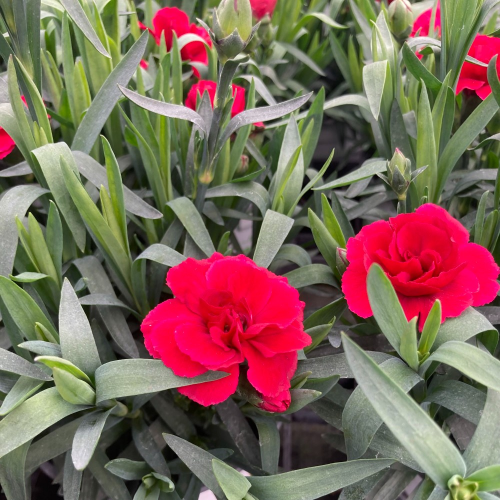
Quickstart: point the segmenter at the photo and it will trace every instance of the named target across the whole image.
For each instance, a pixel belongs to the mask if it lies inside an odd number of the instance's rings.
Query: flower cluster
[[[241,363],[248,363],[247,379],[263,400],[262,409],[284,411],[290,403],[290,381],[296,369],[298,356],[297,351],[311,344],[311,338],[303,330],[304,303],[300,301],[298,291],[288,284],[287,280],[259,267],[246,256],[226,257],[216,253],[210,259],[199,261],[190,258],[170,270],[167,276],[167,283],[175,297],[160,304],[146,317],[141,327],[147,349],[156,358],[160,358],[177,376],[194,377],[211,370],[225,371],[229,375],[218,381],[192,385],[178,389],[183,394],[205,406],[223,402],[237,390]]]

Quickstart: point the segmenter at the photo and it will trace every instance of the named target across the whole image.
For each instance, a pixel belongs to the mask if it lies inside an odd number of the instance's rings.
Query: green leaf
[[[83,419],[76,432],[73,441],[71,455],[72,461],[76,470],[84,470],[88,465],[93,455],[98,443],[106,421],[114,408],[107,411],[96,411],[89,414]]]
[[[425,401],[435,403],[446,408],[476,425],[478,425],[486,402],[486,394],[470,385],[465,383],[454,380],[446,380],[435,387],[433,387],[431,392],[427,396]]]
[[[77,471],[74,466],[71,459],[71,455],[68,451],[65,456],[63,472],[63,484],[64,500],[79,500],[83,497],[80,496],[83,476],[83,471]]]
[[[433,305],[425,322],[422,332],[418,348],[420,353],[423,355],[427,354],[432,348],[436,340],[441,324],[442,312],[440,300],[436,300]]]
[[[466,469],[465,464],[459,452],[438,426],[419,405],[412,400],[406,393],[379,368],[376,363],[344,334],[343,343],[347,359],[359,385],[374,408],[390,430],[427,474],[436,484],[446,488],[449,479],[456,474],[464,476]]]
[[[0,408],[0,416],[5,416],[21,404],[35,393],[42,387],[43,383],[39,380],[24,376],[20,376],[12,388],[5,397]]]
[[[363,81],[367,98],[370,105],[371,111],[375,119],[378,120],[380,114],[386,81],[389,70],[389,62],[385,60],[383,61],[374,62],[367,65],[363,68]]]
[[[425,86],[435,92],[439,92],[441,88],[442,83],[431,73],[410,48],[406,42],[402,48],[402,54],[406,67],[415,78],[424,82]]]
[[[216,186],[209,189],[206,194],[206,198],[208,199],[224,197],[238,197],[246,199],[255,204],[263,216],[264,216],[271,204],[268,192],[264,186],[255,182],[250,181],[248,182],[242,182],[226,184],[220,186]]]
[[[25,215],[28,209],[35,200],[49,191],[36,185],[23,185],[16,186],[5,192],[0,200],[0,276],[9,276],[13,268],[18,242],[18,232],[16,222],[16,217],[22,219]],[[0,108],[0,116],[3,114]]]
[[[346,446],[348,460],[360,458],[366,453],[375,435],[383,423],[382,419],[373,408],[361,387],[357,387],[351,395],[345,406],[342,416],[342,424]],[[396,384],[406,393],[407,393],[418,383],[422,380],[413,370],[409,368],[401,361],[396,358],[392,358],[380,364],[380,369]]]
[[[48,330],[54,339],[57,341],[59,336],[50,322],[40,308],[29,294],[10,280],[0,275],[0,297],[10,316],[27,340],[38,340],[35,328],[37,323],[39,323]]]
[[[107,189],[109,188],[106,169],[102,166],[90,156],[80,151],[73,151],[73,156],[81,175],[90,181],[95,187],[99,189],[103,186]],[[127,211],[133,214],[146,219],[160,219],[164,215],[146,202],[131,190],[123,185],[123,192],[125,207]]]
[[[277,474],[278,470],[278,465],[280,453],[280,434],[275,420],[276,419],[258,416],[251,416],[252,419],[256,425],[258,431],[261,456],[261,461],[262,469],[271,474]]]
[[[341,226],[325,194],[323,192],[321,195],[322,212],[323,214],[324,223],[331,235],[341,248],[346,248],[346,239]]]
[[[280,118],[289,114],[303,106],[309,100],[312,95],[312,93],[307,94],[307,95],[299,97],[271,106],[243,111],[235,116],[231,120],[219,139],[219,144],[223,145],[231,136],[235,132],[241,127],[255,123],[261,122],[265,122]]]
[[[89,41],[94,46],[97,51],[106,57],[111,58],[111,57],[102,44],[98,36],[80,4],[79,0],[59,0],[73,21],[78,27]]]
[[[500,448],[491,444],[497,443],[500,438],[500,392],[488,388],[486,401],[479,424],[475,432],[471,441],[464,454],[464,459],[467,465],[467,470],[469,474],[473,473],[491,465],[500,463]]]
[[[102,319],[112,338],[125,353],[129,356],[135,358],[139,357],[139,353],[129,327],[122,312],[115,308],[99,307],[98,305],[97,309]],[[88,256],[72,262],[77,267],[91,294],[103,294],[109,296],[115,297],[114,289],[100,261],[94,256]]]
[[[250,482],[245,477],[228,465],[217,459],[212,459],[212,465],[214,474],[217,480],[228,500],[240,500],[244,499],[251,486]]]
[[[318,249],[332,270],[337,270],[337,250],[339,247],[339,243],[337,242],[321,220],[310,208],[308,214],[309,221],[314,240]]]
[[[205,135],[208,135],[208,130],[204,120],[197,112],[185,106],[178,105],[152,99],[141,95],[136,92],[131,91],[120,85],[119,87],[124,96],[128,98],[132,102],[138,106],[149,111],[166,117],[184,120],[193,123],[203,131]]]
[[[72,405],[63,400],[55,387],[45,390],[32,397],[19,406],[0,421],[0,457],[4,456],[25,443],[29,441],[57,422],[70,415],[86,408],[86,407]]]
[[[88,154],[94,145],[101,131],[121,96],[119,85],[127,85],[134,74],[144,54],[149,37],[147,30],[137,41],[109,75],[97,94],[79,126],[73,141],[71,149],[74,151],[81,151]]]
[[[79,180],[64,159],[65,158],[61,158],[61,163],[64,180],[72,198],[80,212],[95,242],[124,284],[130,288],[130,272],[131,262],[129,257],[115,236],[102,215]]]
[[[405,315],[392,284],[381,267],[375,264],[370,267],[367,281],[368,295],[374,316],[381,330],[396,351],[400,353],[401,339],[404,331],[408,329],[408,323]]]
[[[432,349],[435,350],[447,342],[455,340],[464,342],[477,335],[487,336],[488,341],[484,338],[482,339],[484,344],[488,346],[488,349],[492,352],[494,351],[498,341],[498,332],[483,314],[470,307],[463,312],[458,318],[449,318],[441,325]]]
[[[248,479],[252,485],[250,493],[258,498],[268,500],[315,500],[379,472],[390,467],[394,460],[378,459],[380,460],[363,460],[331,464],[299,470],[267,477],[249,477]]]
[[[425,373],[430,364],[434,362],[444,363],[455,368],[463,373],[468,377],[484,385],[489,388],[500,391],[500,362],[490,354],[471,345],[463,342],[455,341],[450,341],[438,348],[421,366],[421,373]]]
[[[18,283],[32,283],[48,277],[48,275],[40,273],[34,272],[25,272],[15,276],[10,276],[11,280]]]
[[[29,341],[19,344],[19,347],[29,350],[29,351],[42,356],[46,356],[61,357],[62,355],[61,349],[59,345],[48,342],[42,341]]]
[[[468,481],[472,481],[478,483],[479,487],[479,491],[495,491],[500,489],[500,465],[492,465],[475,472],[471,475],[466,478]]]
[[[328,266],[321,264],[313,264],[291,271],[285,275],[290,285],[296,288],[301,288],[317,284],[326,284],[339,289],[339,285],[332,271]]]
[[[175,388],[217,380],[224,378],[228,374],[217,372],[208,372],[198,377],[190,378],[178,377],[159,360],[141,359],[131,359],[111,362],[103,365],[96,370],[95,375],[97,394],[97,403],[110,399],[153,393]]]
[[[69,281],[65,279],[62,289],[61,296],[61,301],[59,313],[59,328],[61,349],[64,358],[72,362],[88,375],[92,377],[96,370],[101,364],[93,334],[89,322],[85,313],[74,290]]]
[[[25,477],[26,473],[25,469],[27,453],[31,443],[29,441],[20,446],[0,459],[0,482],[2,486],[3,492],[7,500],[28,500],[27,488],[26,487],[27,482]]]
[[[326,184],[313,189],[314,191],[318,190],[333,189],[349,185],[359,181],[373,176],[379,173],[384,173],[387,169],[387,160],[372,159],[365,162],[360,168],[349,174]]]
[[[208,452],[178,437],[168,434],[162,434],[168,445],[187,466],[200,480],[208,488],[219,498],[224,498],[224,494],[214,474],[212,466],[212,462],[216,457]]]
[[[174,212],[182,223],[193,240],[208,258],[215,252],[215,248],[201,216],[192,202],[188,198],[182,197],[168,203],[168,205]]]
[[[42,363],[52,369],[56,368],[67,372],[71,374],[75,377],[90,384],[93,383],[92,382],[88,375],[84,372],[78,367],[69,361],[62,358],[51,356],[39,356],[35,358],[36,362]]]
[[[110,461],[105,452],[98,448],[97,447],[88,467],[93,476],[96,478],[107,497],[113,500],[131,500],[131,497],[125,484],[121,479],[115,476],[104,467]]]
[[[451,172],[462,155],[495,115],[499,107],[492,94],[479,104],[476,108],[453,136],[447,145],[440,157],[437,170],[438,174],[437,185],[434,191],[434,200],[429,201],[437,201],[441,195],[442,191]]]
[[[263,267],[268,268],[277,254],[293,226],[294,222],[291,218],[268,209],[265,215],[258,238],[253,258],[257,265]]]
[[[112,460],[106,464],[105,468],[115,475],[125,480],[131,481],[132,480],[142,480],[143,477],[151,472],[151,468],[144,462],[133,461],[128,459],[116,459]]]
[[[45,381],[50,381],[52,378],[37,366],[21,357],[4,349],[0,349],[0,370],[32,378],[33,379]]]

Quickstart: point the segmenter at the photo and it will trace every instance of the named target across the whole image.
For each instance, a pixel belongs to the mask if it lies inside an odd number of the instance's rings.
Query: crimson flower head
[[[276,6],[278,0],[250,0],[251,5],[253,14],[256,19],[260,20],[267,15],[272,16]]]
[[[399,215],[387,221],[378,221],[364,227],[356,237],[347,242],[347,258],[350,263],[342,278],[342,288],[351,311],[364,318],[373,316],[367,293],[367,275],[372,264],[379,264],[385,272],[395,289],[407,319],[418,317],[420,331],[436,299],[441,301],[443,323],[446,318],[459,316],[467,307],[484,305],[494,300],[500,288],[497,281],[500,270],[489,251],[482,246],[469,242],[469,234],[465,227],[445,210],[437,205],[424,204],[413,213]]]
[[[160,304],[147,315],[141,327],[145,340],[145,346],[153,357],[158,358],[179,377],[194,377],[211,370],[227,372],[228,376],[220,380],[179,388],[179,392],[204,406],[221,403],[231,396],[237,389],[241,363],[248,362],[247,380],[265,399],[289,399],[290,381],[297,367],[298,351],[311,343],[311,337],[304,332],[303,323],[304,303],[300,301],[298,291],[289,285],[286,279],[258,266],[246,256],[228,257],[215,253],[210,259],[198,261],[190,258],[168,271],[167,282],[175,297]],[[285,405],[275,403],[278,412]]]
[[[140,23],[141,29],[149,29],[150,33],[154,36],[157,45],[160,45],[163,34],[168,52],[171,50],[173,41],[174,32],[178,38],[187,34],[195,34],[205,40],[210,47],[213,45],[207,31],[199,27],[195,23],[190,24],[188,15],[183,11],[175,7],[165,7],[157,11],[152,21],[153,25],[153,29],[147,28],[144,24]],[[181,56],[184,61],[198,62],[207,65],[208,63],[208,57],[204,43],[200,41],[195,41],[189,43],[182,48],[181,52]],[[194,69],[196,76],[199,76],[198,70]]]
[[[460,74],[457,86],[457,94],[461,92],[465,89],[475,92],[480,98],[484,100],[490,95],[492,91],[487,79],[487,67],[483,67],[473,63],[465,61]],[[493,37],[482,35],[478,35],[474,40],[468,53],[468,55],[484,63],[488,64],[495,55],[500,55],[500,39]],[[500,71],[500,57],[497,61],[497,72]]]
[[[207,80],[201,80],[192,86],[187,95],[185,106],[193,110],[196,110],[197,104],[197,99],[198,95],[202,97],[205,92],[207,92],[209,96],[213,108],[217,89],[217,85],[215,82]],[[239,85],[232,84],[232,95],[234,100],[231,112],[231,116],[233,117],[245,110],[246,106],[245,89]],[[255,123],[255,126],[260,127],[264,127],[263,123]]]

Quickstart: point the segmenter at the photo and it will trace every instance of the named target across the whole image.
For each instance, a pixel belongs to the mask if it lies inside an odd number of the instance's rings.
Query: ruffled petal
[[[193,360],[198,362],[208,369],[217,370],[221,368],[230,366],[243,361],[241,354],[232,348],[214,343],[205,325],[201,322],[198,324],[180,324],[175,330],[175,338],[180,351],[187,355]]]
[[[490,252],[485,248],[476,244],[470,243],[460,248],[459,252],[461,260],[467,263],[467,268],[474,273],[479,283],[479,290],[473,294],[473,306],[477,307],[485,305],[493,301],[496,297],[500,287],[497,281],[500,270],[499,266],[495,263],[494,259]]]
[[[365,318],[371,317],[373,313],[369,302],[367,288],[367,270],[366,270],[362,260],[355,260],[350,263],[342,278],[342,289],[348,304],[349,309],[360,317]]]
[[[256,327],[250,327],[241,337],[247,338],[247,342],[251,343],[264,357],[272,357],[278,353],[284,353],[297,351],[304,348],[312,343],[312,339],[303,329],[302,323],[297,323],[284,329],[281,329],[273,325],[264,327],[255,336]]]
[[[282,354],[278,354],[270,358],[267,358],[248,342],[243,345],[243,353],[248,361],[249,369],[247,373],[247,378],[256,390],[267,396],[277,396],[282,392],[290,388],[290,380],[296,370],[298,357],[296,352]]]
[[[212,405],[221,403],[228,399],[237,390],[239,375],[239,365],[236,364],[227,368],[219,370],[229,373],[229,376],[216,381],[182,387],[178,389],[179,393],[183,394],[192,400],[206,407]]]

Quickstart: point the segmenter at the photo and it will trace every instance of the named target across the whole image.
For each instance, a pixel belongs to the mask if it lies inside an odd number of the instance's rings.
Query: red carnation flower
[[[431,29],[431,22],[433,10],[432,8],[425,11],[419,16],[418,16],[413,25],[413,28],[410,37],[418,36],[425,37],[429,36]],[[441,26],[440,5],[438,5],[436,12],[434,28],[434,31],[440,38],[441,34]]]
[[[276,397],[270,397],[262,396],[262,402],[257,406],[261,409],[268,412],[277,413],[281,413],[286,411],[290,406],[291,402],[291,398],[289,390],[285,390]]]
[[[468,306],[482,306],[494,300],[499,289],[497,279],[500,270],[487,248],[469,242],[469,232],[443,208],[432,204],[425,204],[410,214],[401,214],[387,221],[379,221],[364,227],[356,237],[349,240],[347,246],[347,258],[350,263],[342,278],[342,288],[350,309],[359,316],[366,318],[373,316],[367,293],[367,274],[372,264],[379,264],[392,282],[408,320],[418,316],[421,330],[435,300],[440,299],[442,307],[442,321],[450,317],[458,317]]]
[[[153,19],[153,29],[148,28],[143,24],[139,22],[141,29],[148,29],[155,39],[157,45],[160,45],[163,33],[168,52],[172,47],[174,32],[179,39],[182,35],[191,34],[196,34],[205,40],[211,48],[212,42],[206,30],[200,28],[195,24],[190,24],[188,15],[183,11],[175,7],[165,7],[157,11]],[[186,61],[197,62],[208,65],[208,57],[204,43],[200,41],[193,41],[184,46],[181,51],[181,58]],[[195,75],[199,77],[199,72],[194,68]]]
[[[213,108],[217,89],[217,85],[215,82],[206,80],[201,80],[192,86],[187,95],[185,105],[192,110],[196,110],[197,100],[198,95],[202,97],[205,92],[207,92],[209,96]],[[246,106],[245,91],[243,87],[233,84],[232,87],[232,93],[234,100],[231,113],[232,117],[233,117],[245,110]],[[253,124],[258,127],[264,127],[263,122]]]
[[[211,370],[225,371],[230,375],[220,380],[179,388],[179,392],[205,406],[220,403],[230,397],[237,389],[240,363],[248,361],[247,378],[251,385],[266,398],[285,397],[290,387],[290,381],[297,367],[297,351],[310,344],[312,339],[304,332],[302,321],[304,305],[299,299],[298,291],[289,285],[286,278],[280,277],[257,265],[246,256],[228,257],[215,253],[210,259],[198,261],[190,258],[168,272],[167,283],[176,298],[162,303],[149,313],[142,324],[141,329],[144,335],[146,347],[153,357],[159,358],[177,375],[183,377],[194,377]]]
[[[250,0],[251,5],[253,14],[257,20],[260,20],[267,15],[272,16],[276,6],[278,0]]]
[[[492,92],[491,88],[488,82],[487,73],[487,68],[465,61],[460,74],[457,86],[457,94],[466,89],[473,91],[483,100],[487,98]],[[489,63],[494,56],[500,54],[500,39],[493,37],[482,35],[478,35],[473,42],[469,51],[468,55],[484,63]],[[500,71],[500,57],[497,61],[497,72]]]

